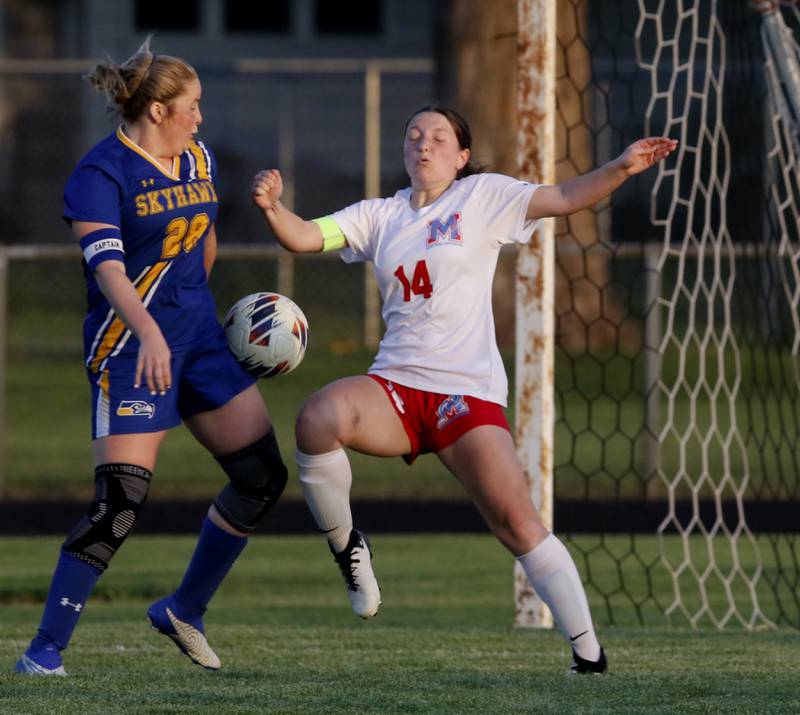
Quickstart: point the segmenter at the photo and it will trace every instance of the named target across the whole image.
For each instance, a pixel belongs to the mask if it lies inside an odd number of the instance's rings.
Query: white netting
[[[678,556],[662,547],[662,559],[672,578],[673,599],[666,609],[668,615],[680,611],[693,626],[707,620],[719,628],[734,620],[749,628],[771,624],[759,605],[757,586],[763,570],[758,545],[746,522],[744,498],[750,482],[748,454],[738,420],[742,366],[740,347],[732,316],[732,302],[738,286],[736,251],[727,222],[727,197],[731,180],[731,148],[722,115],[726,89],[726,39],[718,21],[716,0],[701,13],[698,2],[660,3],[652,9],[640,0],[641,17],[636,36],[640,64],[650,72],[652,93],[646,123],[681,140],[676,163],[669,168],[661,167],[653,192],[652,222],[663,230],[663,247],[658,263],[658,273],[675,271],[676,279],[671,291],[658,299],[666,316],[658,354],[677,359],[676,374],[658,381],[666,413],[659,436],[660,450],[675,455],[678,467],[673,471],[658,470],[668,490],[669,512],[659,527],[659,535],[676,530],[684,546]],[[682,514],[674,507],[683,498],[693,507]],[[701,513],[701,501],[713,502],[713,514]],[[788,196],[781,212],[796,205],[793,196]],[[691,408],[686,412],[677,408],[687,397]],[[773,128],[781,124],[780,113],[773,114]],[[736,505],[735,511],[723,509],[723,503]],[[739,557],[749,551],[749,560]]]
[[[556,221],[554,493],[554,525],[575,556],[597,619],[609,623],[674,621],[699,626],[760,628],[778,624],[800,625],[800,543],[796,514],[800,506],[800,201],[798,142],[800,91],[792,77],[800,77],[800,14],[795,3],[761,3],[763,7],[718,0],[638,0],[565,0],[556,4],[556,180],[564,181],[618,155],[633,140],[651,133],[678,137],[680,149],[658,169],[635,176],[597,206]]]
[[[771,203],[771,218],[777,223],[780,243],[778,253],[785,261],[781,262],[783,286],[790,305],[794,326],[793,355],[797,357],[800,346],[800,243],[798,234],[800,201],[798,141],[800,137],[800,72],[798,63],[800,48],[778,10],[777,3],[759,3],[764,13],[761,36],[765,52],[765,71],[769,91],[767,145],[768,186]],[[800,22],[800,12],[793,2],[791,9],[796,25]]]

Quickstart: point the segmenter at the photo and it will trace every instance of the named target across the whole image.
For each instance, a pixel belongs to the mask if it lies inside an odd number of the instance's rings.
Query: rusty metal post
[[[281,202],[291,211],[295,210],[296,165],[295,104],[293,84],[281,84],[279,92],[279,154],[278,165],[280,169],[284,187]],[[292,298],[294,294],[294,278],[295,254],[284,250],[279,256],[277,263],[277,292]]]
[[[364,198],[378,198],[380,194],[381,165],[380,160],[380,119],[381,97],[381,72],[379,64],[373,61],[368,61],[365,72],[365,175]],[[378,285],[372,268],[364,262],[364,345],[370,349],[376,349],[380,338],[380,305]]]
[[[529,244],[520,247],[517,258],[516,339],[516,436],[517,450],[530,486],[532,499],[540,512],[546,528],[553,528],[554,321],[554,290],[555,280],[554,219],[546,219],[540,223]],[[518,64],[517,71],[518,161],[520,178],[536,183],[555,184],[555,96],[556,0],[518,0]],[[515,625],[519,627],[553,627],[552,614],[530,586],[519,564],[515,562]]]
[[[665,494],[665,482],[660,478],[661,462],[661,412],[660,408],[661,392],[659,385],[661,366],[661,344],[663,333],[661,316],[662,306],[660,301],[662,286],[662,278],[660,262],[663,246],[659,243],[652,242],[645,245],[643,258],[646,280],[645,284],[647,313],[645,319],[645,337],[644,384],[646,405],[643,467],[647,498],[656,500]]]

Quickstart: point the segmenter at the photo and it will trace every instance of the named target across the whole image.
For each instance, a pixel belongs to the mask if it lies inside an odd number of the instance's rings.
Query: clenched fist
[[[268,170],[263,170],[257,173],[252,182],[252,197],[255,205],[264,210],[269,210],[274,208],[282,195],[283,189],[282,179],[280,173],[277,169],[272,169]]]

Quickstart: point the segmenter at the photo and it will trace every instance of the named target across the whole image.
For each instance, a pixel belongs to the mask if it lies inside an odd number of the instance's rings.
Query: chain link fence
[[[250,60],[196,66],[203,85],[203,123],[200,136],[216,154],[219,166],[216,184],[220,205],[218,224],[219,258],[210,280],[221,314],[243,295],[261,290],[277,290],[294,297],[303,308],[313,328],[307,368],[315,376],[302,383],[303,375],[277,384],[278,394],[291,387],[282,431],[290,454],[291,414],[310,390],[355,370],[365,371],[381,330],[375,281],[362,265],[348,266],[332,255],[294,257],[278,247],[249,198],[251,178],[261,168],[279,167],[285,183],[284,202],[307,218],[323,215],[369,195],[387,195],[408,184],[402,166],[402,136],[405,119],[414,108],[430,102],[433,96],[433,68],[430,60]],[[86,479],[90,458],[79,375],[69,388],[72,400],[56,396],[56,371],[80,370],[82,321],[85,313],[85,290],[77,244],[61,218],[63,186],[71,170],[87,149],[114,129],[119,121],[105,111],[104,102],[80,77],[93,65],[90,60],[38,61],[0,60],[0,366],[13,405],[4,405],[5,391],[0,393],[0,433],[8,446],[0,471],[9,494],[35,497],[75,493],[90,487]],[[53,385],[40,407],[40,416],[28,415],[29,404],[40,381]],[[52,422],[51,448],[38,450],[30,432]],[[174,464],[188,473],[208,471],[199,457],[175,457]],[[73,431],[83,448],[73,452],[71,437],[53,445],[56,434]],[[209,494],[218,486],[210,479],[198,482]],[[62,450],[63,460],[53,460],[47,455]],[[274,394],[274,382],[263,389]]]
[[[200,135],[216,154],[220,166],[216,182],[220,203],[218,230],[223,261],[213,279],[221,307],[248,290],[270,285],[289,293],[296,284],[305,308],[313,315],[316,305],[332,308],[342,317],[352,316],[361,339],[374,348],[379,332],[374,287],[355,267],[344,280],[328,260],[325,269],[295,268],[283,256],[280,279],[268,260],[247,280],[247,256],[225,247],[249,245],[267,247],[263,259],[278,256],[270,251],[277,246],[248,198],[251,178],[261,168],[280,167],[286,186],[284,202],[306,217],[320,216],[370,195],[387,195],[406,184],[400,153],[404,120],[412,109],[432,99],[432,66],[428,60],[405,60],[250,60],[196,67],[204,86],[204,122]],[[14,249],[4,253],[14,264],[4,292],[11,320],[3,326],[9,355],[79,350],[79,332],[74,331],[75,317],[83,314],[83,288],[78,265],[57,247],[74,246],[74,238],[61,218],[63,183],[86,149],[115,128],[117,120],[105,111],[103,101],[79,76],[93,65],[90,60],[48,61],[0,61],[0,246],[11,247],[45,244],[58,250],[33,253]],[[308,280],[293,281],[295,272],[311,272]]]

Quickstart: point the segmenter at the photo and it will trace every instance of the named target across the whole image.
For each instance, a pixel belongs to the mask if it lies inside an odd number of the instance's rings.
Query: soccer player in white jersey
[[[324,533],[344,577],[353,610],[364,619],[375,615],[380,604],[380,591],[371,565],[372,553],[366,537],[353,527],[349,498],[351,471],[344,447],[380,457],[402,456],[409,464],[421,453],[434,452],[465,488],[496,537],[517,557],[533,587],[551,609],[558,627],[573,650],[572,673],[601,673],[607,671],[607,659],[596,637],[583,586],[571,556],[560,540],[545,528],[531,500],[503,410],[507,396],[507,379],[496,344],[491,304],[492,282],[501,245],[529,241],[539,218],[567,215],[595,204],[629,178],[668,156],[677,147],[674,139],[655,137],[637,140],[618,157],[594,171],[557,185],[535,185],[497,174],[482,173],[470,162],[471,136],[467,122],[453,109],[430,105],[413,112],[405,127],[403,154],[411,185],[390,198],[361,201],[324,218],[305,221],[281,205],[282,181],[278,170],[259,171],[252,184],[253,200],[283,247],[296,253],[341,250],[345,262],[372,261],[381,292],[386,332],[367,376],[345,377],[324,387],[304,402],[296,421],[297,459],[302,489],[317,524]]]

